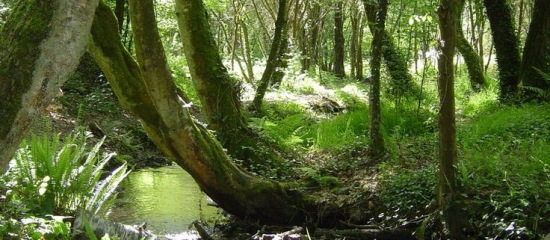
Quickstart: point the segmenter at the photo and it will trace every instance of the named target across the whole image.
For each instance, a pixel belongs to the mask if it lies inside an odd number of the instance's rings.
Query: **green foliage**
[[[538,99],[545,100],[547,101],[550,100],[550,88],[544,89],[539,88],[531,86],[522,85],[521,88],[528,92],[534,93]],[[547,86],[550,86],[550,73],[546,73],[540,70],[541,69],[534,68],[534,69],[542,78],[546,83]]]
[[[389,165],[381,166],[384,170],[379,178],[380,182],[380,200],[384,206],[385,212],[380,214],[376,219],[387,224],[392,224],[397,223],[401,224],[418,218],[428,214],[434,210],[436,206],[435,202],[437,181],[437,167],[433,165],[420,169],[403,169]]]
[[[480,116],[472,122],[466,125],[460,135],[463,143],[462,150],[464,159],[460,165],[461,181],[465,190],[466,201],[473,217],[472,224],[481,231],[480,236],[496,236],[509,239],[524,238],[535,238],[550,228],[550,222],[544,217],[550,215],[550,151],[550,117],[549,104],[544,105],[527,105],[518,107],[508,106],[499,108]],[[484,214],[478,214],[482,209]]]
[[[61,216],[50,216],[51,219],[32,217],[24,218],[19,221],[12,219],[4,219],[4,216],[0,216],[0,236],[10,237],[7,239],[55,239],[66,240],[71,239],[70,223],[63,222]]]
[[[52,216],[52,220],[47,220],[36,216],[42,216],[46,214],[65,215],[70,215],[74,216],[79,209],[84,209],[95,214],[104,214],[108,204],[115,194],[115,189],[128,174],[126,163],[111,172],[102,180],[103,168],[115,153],[99,155],[100,148],[104,140],[99,141],[93,148],[88,148],[85,143],[85,138],[80,132],[66,137],[62,142],[60,133],[52,137],[32,135],[30,142],[23,142],[21,147],[17,152],[9,170],[3,177],[1,211],[4,218],[0,219],[0,236],[17,233],[21,236],[28,236],[32,239],[55,236],[55,239],[69,239],[70,232],[68,226],[62,222],[63,217]]]
[[[30,143],[23,142],[22,146],[17,152],[10,170],[6,173],[7,185],[12,188],[7,191],[6,198],[13,200],[21,200],[24,205],[23,210],[34,213],[43,214],[51,213],[65,215],[75,214],[78,209],[84,209],[97,213],[109,197],[113,195],[114,189],[127,174],[125,164],[116,169],[104,180],[100,180],[105,164],[116,154],[112,153],[99,156],[99,152],[104,139],[100,141],[92,148],[88,148],[85,143],[85,138],[80,134],[69,135],[62,142],[59,134],[51,138],[46,136],[32,136]]]
[[[330,119],[322,119],[316,127],[315,125],[309,135],[313,140],[313,145],[319,149],[335,149],[358,142],[366,142],[366,135],[368,131],[368,107],[365,105],[359,105],[352,109],[351,109],[346,113],[338,115]]]
[[[305,178],[306,184],[310,187],[321,187],[325,188],[330,187],[336,187],[340,185],[341,185],[339,179],[333,176],[329,176],[320,174],[317,170],[307,167],[303,167],[299,169],[304,173],[306,177]]]

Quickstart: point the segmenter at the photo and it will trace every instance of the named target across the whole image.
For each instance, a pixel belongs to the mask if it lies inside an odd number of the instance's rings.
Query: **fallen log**
[[[150,231],[146,230],[146,224],[139,226],[132,226],[118,223],[97,217],[90,213],[81,210],[77,216],[74,223],[74,232],[87,233],[86,228],[92,231],[96,237],[101,238],[107,234],[110,236],[117,236],[121,239],[148,239],[158,239],[156,235],[152,234]]]
[[[296,227],[288,231],[282,233],[272,234],[261,234],[261,237],[259,232],[251,238],[257,240],[305,240],[307,239],[304,235],[300,234],[302,231],[302,227]]]

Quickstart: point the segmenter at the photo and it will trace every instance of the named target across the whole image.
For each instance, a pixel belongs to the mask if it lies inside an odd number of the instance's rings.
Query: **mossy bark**
[[[187,108],[182,107],[183,102],[179,100],[174,84],[166,78],[156,79],[145,79],[139,66],[125,49],[118,34],[116,19],[109,7],[101,3],[96,13],[90,41],[89,52],[104,72],[121,104],[140,119],[148,135],[162,151],[192,176],[204,192],[220,205],[226,211],[237,216],[257,220],[270,224],[283,224],[294,223],[304,221],[309,204],[305,197],[294,191],[288,186],[275,182],[253,177],[235,166],[220,144],[215,138],[204,126],[195,123]],[[159,48],[154,47],[150,50],[153,55],[159,54]],[[152,4],[150,0],[138,2],[142,4]],[[148,19],[153,19],[152,13],[148,12]],[[142,20],[149,22],[153,20]],[[148,29],[138,26],[144,30]]]
[[[408,93],[414,96],[418,96],[420,91],[413,83],[412,75],[409,73],[406,59],[403,56],[398,50],[390,34],[386,30],[381,34],[383,35],[382,42],[382,57],[392,79],[393,79],[392,83],[393,93],[397,96],[406,95]],[[376,21],[376,5],[371,0],[363,0],[363,2],[370,32],[373,34],[375,30],[374,26]]]
[[[285,52],[281,52],[283,41],[283,37],[287,35],[283,32],[286,28],[285,26],[287,23],[287,0],[279,0],[278,11],[277,18],[275,24],[275,31],[269,55],[267,60],[265,69],[257,89],[251,106],[251,110],[257,112],[261,110],[262,102],[268,87],[278,66],[279,61],[278,59],[284,57],[280,54]]]
[[[511,7],[506,0],[484,0],[484,6],[485,6],[491,29],[494,44],[496,52],[496,58],[499,72],[500,88],[500,93],[499,97],[502,102],[507,102],[516,98],[518,92],[519,76],[519,70],[521,63],[519,52],[519,40],[515,32],[513,16]]]
[[[546,80],[534,69],[537,69],[545,73],[550,74],[550,1],[546,0],[535,0],[533,11],[533,14],[523,52],[523,59],[520,71],[520,78],[524,86],[535,87],[547,92],[550,92],[550,81]],[[532,92],[524,91],[524,95],[528,98],[534,97]]]
[[[233,158],[234,157],[243,160],[246,165],[267,163],[280,161],[278,150],[271,146],[255,132],[250,128],[243,114],[238,94],[240,90],[237,82],[231,78],[222,62],[217,46],[212,35],[206,9],[202,0],[176,0],[176,15],[184,46],[185,54],[195,88],[201,101],[204,112],[208,118],[209,127],[217,132],[217,137]]]
[[[58,1],[54,0],[45,1],[25,0],[17,3],[12,13],[0,31],[0,114],[3,120],[0,126],[0,172],[4,172],[14,152],[34,121],[57,93],[60,87],[77,67],[80,58],[85,50],[86,39],[90,28],[97,0]]]
[[[345,71],[344,63],[345,53],[344,48],[345,50],[345,42],[343,30],[344,28],[343,5],[343,1],[337,1],[334,14],[334,53],[335,58],[334,61],[333,71],[336,76],[340,78],[344,78],[346,76]]]
[[[372,45],[370,66],[371,72],[371,80],[369,96],[369,134],[370,140],[369,155],[375,159],[378,159],[386,153],[386,149],[384,143],[384,139],[382,133],[381,105],[380,96],[380,73],[383,42],[383,34],[385,30],[385,23],[387,14],[388,2],[387,0],[379,0],[376,13],[376,20],[374,28]]]
[[[481,90],[485,85],[483,70],[483,64],[480,57],[474,49],[470,44],[464,35],[462,28],[462,15],[465,3],[465,0],[457,0],[457,11],[458,11],[456,20],[457,40],[457,48],[460,53],[464,59],[466,64],[471,86],[473,91],[477,92]]]

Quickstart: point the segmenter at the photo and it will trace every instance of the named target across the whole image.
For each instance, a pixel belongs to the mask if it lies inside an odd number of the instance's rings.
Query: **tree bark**
[[[462,27],[462,15],[465,3],[465,0],[457,0],[457,10],[458,10],[456,22],[457,36],[457,48],[460,53],[464,59],[467,67],[471,88],[472,86],[473,91],[478,92],[485,86],[485,83],[483,71],[483,64],[480,57],[473,48],[468,41],[464,35]]]
[[[345,42],[343,30],[344,25],[343,8],[343,2],[339,0],[336,4],[334,15],[334,51],[335,59],[333,69],[334,74],[339,78],[343,78],[346,76],[345,71],[344,63],[345,57]]]
[[[128,0],[129,15],[131,20],[131,25],[134,36],[134,40],[136,53],[136,57],[140,65],[141,73],[146,83],[157,81],[165,81],[171,83],[170,89],[176,89],[174,80],[167,61],[164,49],[162,45],[162,40],[158,34],[158,30],[155,17],[154,6],[150,1]],[[163,86],[152,83],[147,86],[150,91],[157,93],[167,91],[162,89],[156,89]],[[189,99],[183,91],[176,91],[186,105],[189,104]]]
[[[209,128],[217,131],[218,138],[222,144],[228,151],[232,157],[243,160],[246,165],[257,164],[268,164],[272,161],[280,161],[278,150],[271,146],[255,132],[250,128],[242,112],[238,95],[239,87],[235,80],[231,78],[222,62],[219,52],[210,29],[206,8],[201,0],[176,0],[176,14],[181,35],[184,45],[185,54],[195,88],[201,101],[204,112],[208,118]]]
[[[270,51],[263,74],[251,105],[251,110],[257,112],[261,110],[263,99],[277,67],[278,59],[282,57],[280,54],[281,52],[281,44],[283,41],[282,39],[285,34],[283,32],[287,23],[287,0],[279,0],[279,7],[275,24],[275,31]]]
[[[319,55],[319,34],[322,23],[321,14],[321,8],[319,2],[315,1],[311,4],[313,5],[308,16],[308,20],[311,26],[309,38],[310,38],[309,44],[307,50],[308,54],[307,58],[308,62],[304,70],[308,70],[312,67],[316,67],[318,65]]]
[[[363,57],[362,44],[364,33],[363,25],[364,21],[364,17],[360,17],[359,20],[359,36],[357,40],[357,47],[356,60],[355,65],[356,75],[355,73],[356,78],[361,80],[364,79],[363,70]]]
[[[359,10],[355,4],[351,4],[350,9],[350,19],[351,23],[352,35],[350,41],[350,56],[351,76],[356,79],[362,80],[362,74],[359,74],[360,72],[362,73],[362,68],[359,64],[362,60],[361,54],[362,54],[361,50],[362,36],[361,32],[362,30],[362,14]]]
[[[439,22],[439,27],[441,39],[438,45],[440,51],[438,61],[438,89],[440,106],[439,115],[439,154],[440,162],[438,203],[440,208],[443,213],[443,218],[451,239],[465,239],[464,230],[465,217],[461,214],[462,210],[456,202],[458,196],[455,166],[457,162],[456,129],[455,106],[454,75],[454,65],[453,61],[455,53],[456,43],[456,0],[441,0],[438,10]]]
[[[27,133],[34,120],[38,117],[58,92],[60,87],[73,72],[76,68],[85,50],[87,39],[91,25],[95,8],[99,0],[76,0],[72,1],[56,0],[41,1],[33,0],[24,0],[17,3],[6,23],[2,26],[0,34],[0,115],[3,121],[0,125],[0,172],[5,172],[9,162],[22,139]]]
[[[128,0],[116,0],[115,9],[115,15],[117,19],[118,23],[119,32],[122,34],[123,33],[124,21],[125,8],[126,2]]]
[[[380,72],[382,52],[383,42],[383,34],[385,30],[385,26],[388,4],[388,0],[379,0],[378,3],[376,20],[373,33],[370,68],[371,72],[371,80],[369,96],[369,134],[370,140],[369,155],[375,159],[378,159],[386,153],[386,149],[384,143],[384,139],[382,133],[381,105],[380,98]]]
[[[409,72],[406,60],[403,56],[397,49],[393,40],[389,33],[385,30],[383,33],[382,45],[383,43],[382,52],[383,60],[393,81],[392,82],[393,93],[398,96],[404,95],[406,93],[410,93],[414,96],[419,96],[419,91],[413,84],[412,76]],[[376,6],[369,0],[363,0],[364,7],[366,12],[369,29],[371,33],[374,33],[374,24],[376,21]]]
[[[535,87],[545,91],[550,91],[550,81],[544,79],[535,69],[550,74],[550,1],[546,0],[535,0],[532,19],[529,27],[529,31],[527,37],[523,52],[523,60],[520,71],[520,78],[524,86]],[[523,91],[527,98],[532,97],[532,92]]]
[[[519,52],[519,41],[514,29],[514,22],[511,8],[506,0],[484,0],[484,6],[485,6],[491,29],[493,40],[496,52],[496,58],[499,71],[500,89],[500,93],[499,97],[501,101],[508,102],[516,98],[518,90],[519,78],[519,69],[521,64]]]
[[[282,38],[278,55],[280,56],[277,60],[277,66],[278,66],[273,74],[272,79],[270,82],[270,86],[274,87],[278,87],[281,83],[283,79],[285,74],[285,70],[288,66],[288,58],[287,53],[289,50],[289,44],[288,29],[284,29],[283,32],[283,36]]]
[[[203,191],[228,212],[237,216],[257,220],[267,224],[282,224],[295,223],[304,220],[308,207],[308,201],[298,193],[294,191],[287,185],[254,177],[242,171],[234,165],[222,147],[205,127],[195,123],[188,110],[178,98],[174,83],[165,78],[155,79],[146,79],[137,64],[123,46],[117,31],[115,16],[106,4],[99,5],[92,29],[89,51],[104,73],[123,107],[135,114],[140,120],[148,135],[162,151],[192,176]],[[152,12],[143,12],[143,21],[154,23]],[[159,56],[160,47],[153,47],[150,53],[154,56]],[[150,28],[140,26],[144,34],[153,34]],[[150,5],[152,1],[135,0],[134,3]],[[179,13],[190,14],[186,10]],[[145,36],[137,37],[146,40]]]

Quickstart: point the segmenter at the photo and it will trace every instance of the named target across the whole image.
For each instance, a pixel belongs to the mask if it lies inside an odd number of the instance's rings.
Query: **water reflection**
[[[178,233],[187,230],[189,225],[196,219],[204,218],[208,219],[217,216],[218,209],[207,205],[205,199],[205,194],[201,192],[199,188],[190,175],[177,166],[161,167],[163,168],[141,170],[131,173],[122,185],[123,190],[119,195],[108,218],[121,223],[134,225],[147,222],[147,228],[157,233]]]

